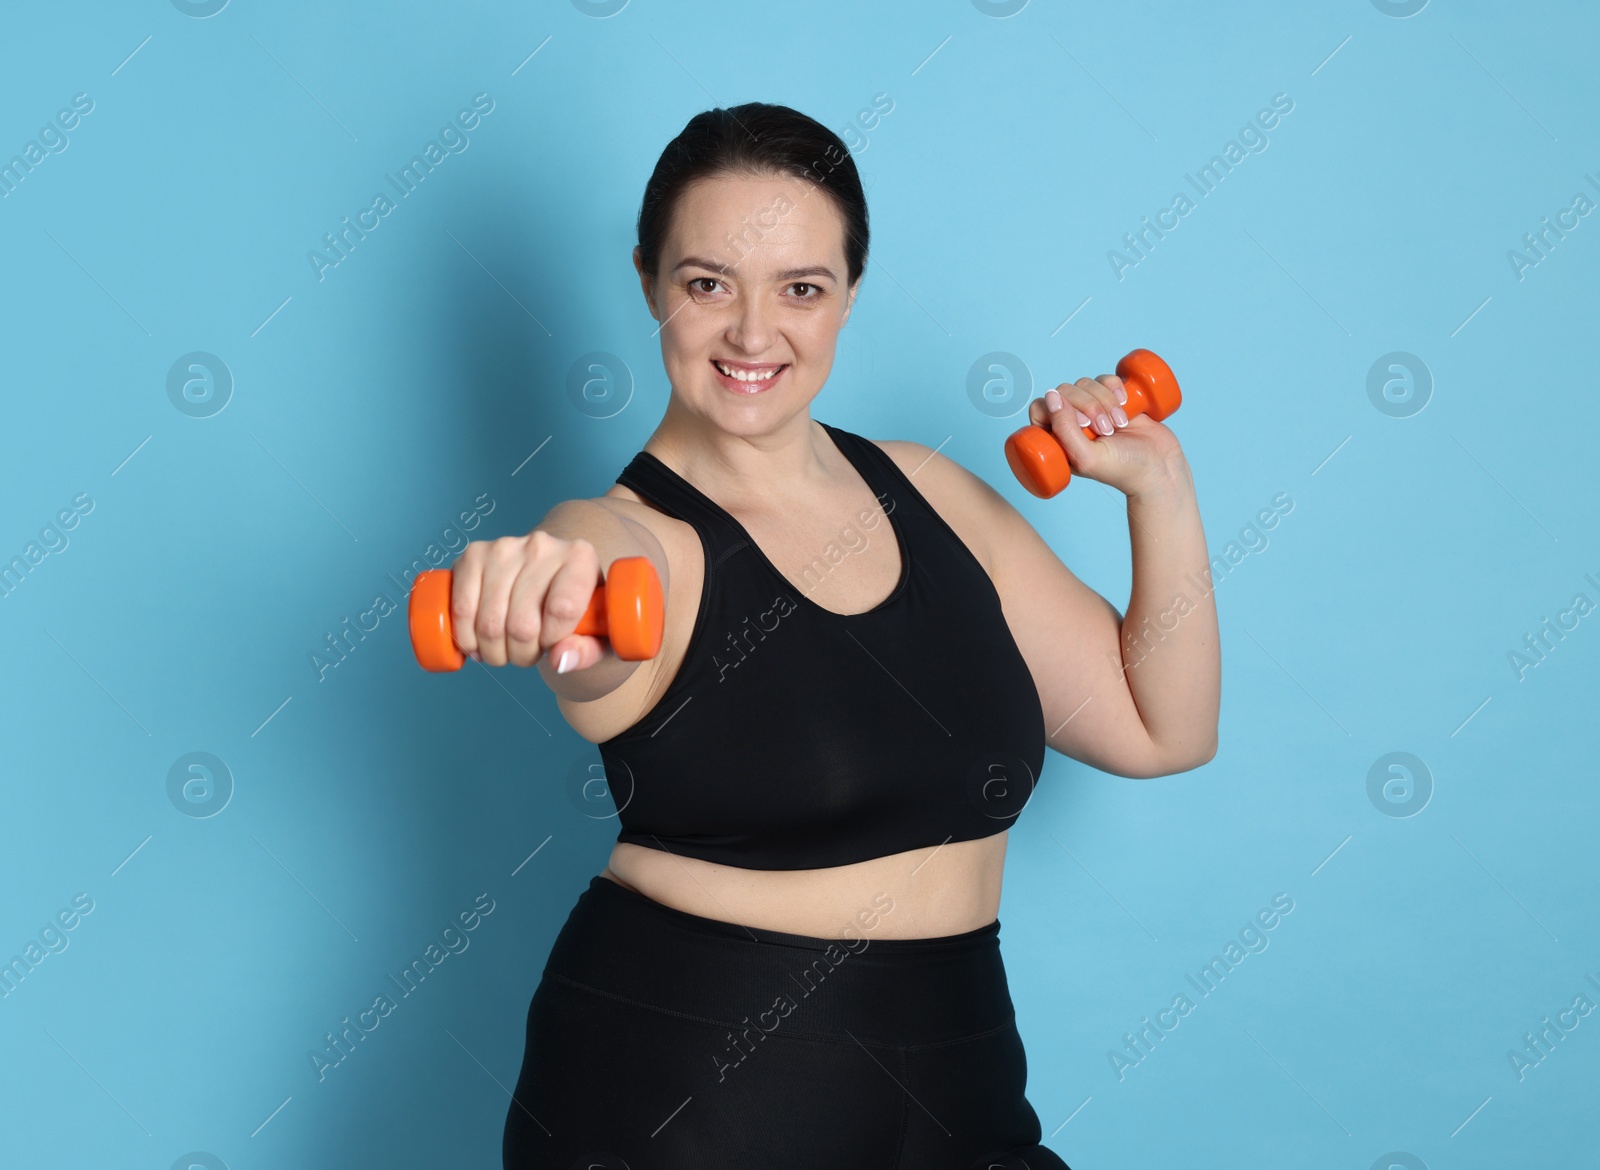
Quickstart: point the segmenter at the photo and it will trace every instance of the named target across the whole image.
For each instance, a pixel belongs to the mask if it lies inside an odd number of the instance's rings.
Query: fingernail
[[[1053,388],[1046,392],[1045,397],[1047,408],[1052,413],[1060,410],[1063,404],[1062,400],[1058,392]]]
[[[1119,406],[1113,408],[1112,415],[1115,422],[1120,426],[1126,426],[1129,420],[1125,412]]]
[[[557,674],[563,674],[570,668],[572,659],[576,657],[575,652],[569,649],[561,655],[556,668]]]
[[[1125,389],[1119,385],[1115,391],[1118,397],[1119,403],[1125,404],[1127,401],[1127,395]]]
[[[480,653],[476,651],[470,651],[466,656],[475,661],[481,662],[482,658]]]
[[[1104,435],[1111,435],[1114,431],[1114,426],[1110,420],[1103,414],[1097,416],[1096,424],[1098,429]]]
[[[1077,419],[1079,425],[1086,427],[1091,425],[1091,420],[1080,411],[1075,411]]]

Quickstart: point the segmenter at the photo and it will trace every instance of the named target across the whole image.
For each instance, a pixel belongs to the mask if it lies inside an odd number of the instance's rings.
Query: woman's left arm
[[[1121,671],[1153,744],[1170,762],[1163,772],[1183,771],[1206,763],[1216,755],[1220,697],[1220,644],[1208,555],[1192,475],[1180,450],[1168,477],[1126,497],[1132,556],[1132,582],[1126,617],[1119,624]]]
[[[1109,375],[1059,387],[1063,409],[1051,412],[1043,399],[1030,404],[1030,420],[1048,424],[1066,447],[1075,478],[1093,478],[1125,492],[1132,549],[1132,583],[1126,616],[1077,578],[1011,503],[975,474],[919,444],[901,442],[901,464],[989,571],[1014,639],[1038,687],[1050,747],[1106,772],[1134,778],[1166,775],[1200,766],[1215,756],[1220,695],[1219,634],[1209,575],[1209,559],[1190,470],[1175,437],[1165,425],[1141,415],[1091,443],[1077,428],[1077,409],[1110,416],[1121,380]]]

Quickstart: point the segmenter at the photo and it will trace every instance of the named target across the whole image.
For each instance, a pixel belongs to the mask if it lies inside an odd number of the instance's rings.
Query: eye
[[[798,282],[790,286],[791,290],[810,290],[809,294],[803,294],[796,299],[809,300],[818,299],[823,291],[821,286],[805,282]]]
[[[716,289],[700,287],[706,285],[721,285],[720,281],[715,278],[706,277],[692,278],[688,283],[689,292],[705,295],[712,295]]]

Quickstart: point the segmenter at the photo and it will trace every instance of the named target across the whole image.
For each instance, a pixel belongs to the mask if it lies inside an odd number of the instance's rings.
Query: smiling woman
[[[524,1062],[505,1123],[505,1167],[889,1166],[1061,1168],[1025,1095],[1026,1064],[999,950],[998,902],[1006,833],[1034,790],[1047,746],[1041,695],[996,591],[978,481],[914,443],[881,444],[810,418],[861,284],[870,236],[865,198],[852,157],[833,132],[786,106],[755,103],[697,114],[663,152],[644,192],[633,259],[672,390],[662,423],[602,498],[558,504],[529,539],[472,544],[456,566],[454,607],[459,646],[490,664],[538,662],[571,726],[599,746],[622,828],[607,866],[577,901],[554,945],[528,1013]],[[621,661],[563,616],[591,591],[598,567],[626,554],[650,556],[667,588],[663,649],[649,664]],[[836,555],[841,527],[887,515],[889,536]],[[1098,611],[1083,626],[1114,636]]]
[[[1127,636],[1156,619],[1208,560],[1192,478],[1174,434],[1129,401],[1117,376],[1063,383],[1029,404],[1030,418],[1059,440],[1073,471],[1127,494],[1134,583],[1126,617],[1076,578],[1006,498],[955,462],[916,442],[871,440],[810,417],[860,288],[868,250],[867,206],[853,159],[835,134],[790,107],[753,103],[698,113],[662,153],[644,191],[633,262],[672,390],[660,424],[602,497],[558,503],[530,534],[469,543],[453,567],[451,614],[458,649],[491,666],[537,665],[571,727],[598,746],[620,828],[607,865],[580,896],[557,937],[528,1010],[524,1061],[502,1135],[505,1167],[900,1166],[921,1170],[1062,1169],[1026,1096],[1027,1064],[999,948],[998,912],[1008,830],[1030,802],[1050,748],[1124,777],[1160,776],[1199,766],[1215,753],[1220,680],[1215,604],[1202,595],[1136,671],[1126,668]],[[576,632],[606,564],[645,556],[663,584],[665,620],[660,652],[647,661],[621,660],[601,638]],[[841,528],[881,512],[885,537],[836,556]]]

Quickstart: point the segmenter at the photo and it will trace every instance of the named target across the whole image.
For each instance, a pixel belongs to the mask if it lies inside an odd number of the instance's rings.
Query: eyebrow
[[[785,281],[796,280],[806,277],[821,276],[837,281],[837,277],[831,269],[825,266],[810,266],[785,270],[776,274],[776,279]],[[684,258],[674,267],[673,272],[688,267],[700,267],[725,274],[732,271],[731,267],[698,257],[690,256]]]

